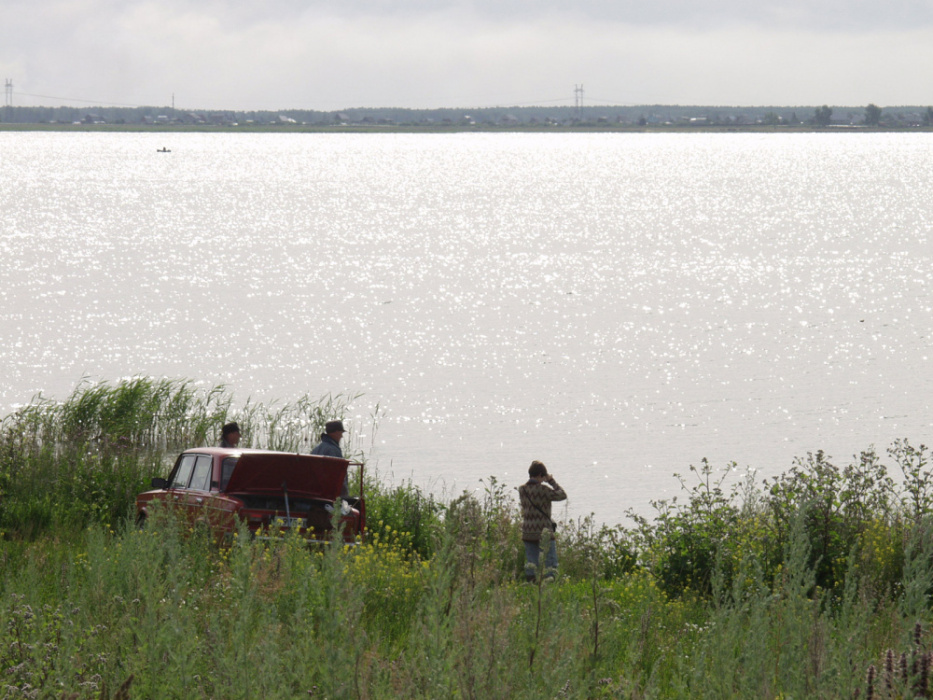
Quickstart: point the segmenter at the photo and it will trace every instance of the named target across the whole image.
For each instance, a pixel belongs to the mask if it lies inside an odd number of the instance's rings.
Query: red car
[[[277,537],[294,528],[311,540],[327,540],[332,529],[334,508],[341,507],[340,523],[343,527],[343,539],[352,543],[365,531],[365,503],[362,493],[362,465],[360,465],[360,495],[337,504],[350,462],[341,458],[248,449],[204,447],[186,450],[178,457],[168,479],[153,478],[153,490],[139,494],[136,501],[138,522],[145,523],[154,502],[183,509],[186,517],[193,523],[204,523],[219,537],[235,533],[237,519],[244,521],[251,532],[261,537]]]

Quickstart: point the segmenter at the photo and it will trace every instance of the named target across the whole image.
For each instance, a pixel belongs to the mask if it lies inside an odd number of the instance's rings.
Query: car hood
[[[258,452],[254,453],[244,452],[239,458],[225,490],[229,494],[241,493],[258,494],[282,493],[286,488],[289,494],[331,500],[335,500],[340,495],[350,461],[338,458],[301,454]]]

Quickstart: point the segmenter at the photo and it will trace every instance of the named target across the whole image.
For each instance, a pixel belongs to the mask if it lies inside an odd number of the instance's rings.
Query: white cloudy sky
[[[174,92],[177,107],[196,109],[337,109],[360,106],[461,107],[553,103],[573,104],[573,85],[584,84],[587,104],[862,105],[873,102],[883,106],[933,103],[933,0],[427,0],[0,0],[0,77],[14,80],[14,104],[101,104],[166,105]]]

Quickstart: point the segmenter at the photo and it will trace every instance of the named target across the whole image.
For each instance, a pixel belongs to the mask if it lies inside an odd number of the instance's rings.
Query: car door
[[[206,503],[209,510],[208,517],[212,527],[217,533],[228,534],[233,533],[236,529],[236,516],[243,502],[229,496],[225,493],[227,485],[239,458],[236,454],[231,456],[223,456],[215,460],[213,479],[210,485],[210,494]]]
[[[236,511],[240,504],[238,500],[228,497],[223,490],[237,462],[237,456],[219,455],[198,455],[194,463],[186,494],[186,501],[191,522],[204,524],[216,535],[231,533],[236,529],[235,523]]]
[[[169,477],[168,483],[163,493],[162,499],[165,505],[177,509],[176,513],[187,518],[187,489],[197,458],[197,454],[182,453]]]
[[[183,497],[187,512],[187,516],[192,525],[199,523],[204,523],[210,525],[209,510],[211,491],[211,484],[213,476],[213,456],[209,454],[193,454],[194,460],[191,467],[191,473]]]

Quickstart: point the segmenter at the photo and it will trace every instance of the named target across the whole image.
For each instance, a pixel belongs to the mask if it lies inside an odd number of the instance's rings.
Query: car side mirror
[[[168,481],[163,478],[156,477],[151,480],[151,484],[152,488],[157,489],[166,489],[168,486]]]

